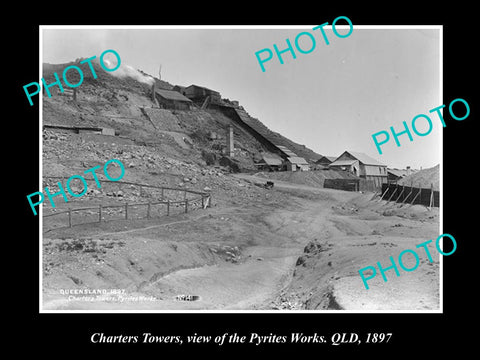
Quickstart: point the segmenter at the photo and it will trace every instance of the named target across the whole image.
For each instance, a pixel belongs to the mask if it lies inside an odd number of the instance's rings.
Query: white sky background
[[[391,167],[428,168],[440,163],[441,155],[440,145],[442,126],[436,114],[429,114],[428,110],[443,104],[440,94],[440,29],[374,29],[356,28],[354,23],[353,33],[347,38],[336,37],[330,28],[325,30],[330,43],[326,45],[319,30],[311,31],[314,25],[303,28],[259,29],[81,29],[43,28],[43,62],[57,64],[72,61],[79,57],[99,56],[104,50],[113,49],[120,54],[122,62],[157,77],[160,63],[162,65],[162,79],[174,85],[196,84],[219,91],[223,97],[239,101],[251,116],[256,117],[271,129],[323,155],[337,156],[346,150],[363,152]],[[412,132],[414,141],[410,142],[407,135],[400,136],[401,147],[397,147],[392,136],[389,143],[382,146],[382,156],[377,151],[371,135],[392,126],[399,132],[403,130],[402,120],[411,126],[412,117],[421,113],[429,115],[433,124],[433,132],[421,138]],[[273,50],[274,43],[281,49],[286,48],[285,38],[289,38],[293,46],[295,37],[300,31],[310,31],[316,38],[316,49],[307,55],[296,51],[297,58],[293,59],[289,53],[283,54],[285,64],[281,65],[275,55],[271,61],[265,63],[266,72],[262,72],[254,54],[265,47]],[[426,123],[419,119],[417,129],[422,132],[426,130]],[[306,41],[303,48],[308,49],[310,45]],[[346,29],[339,29],[339,33],[347,33]]]

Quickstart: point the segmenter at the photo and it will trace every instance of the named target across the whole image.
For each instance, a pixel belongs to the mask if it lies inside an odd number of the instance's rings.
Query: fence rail
[[[189,210],[198,205],[203,209],[211,206],[211,193],[203,192],[180,188],[161,187],[150,185],[125,182],[121,182],[124,184],[155,188],[162,191],[162,199],[164,195],[164,190],[173,190],[183,193],[183,200],[172,201],[168,200],[131,203],[117,204],[110,205],[100,204],[97,206],[93,206],[73,208],[69,208],[66,210],[57,211],[47,214],[43,214],[43,219],[60,215],[68,215],[66,226],[60,226],[54,227],[55,229],[91,223],[100,223],[105,220],[106,209],[120,208],[124,215],[125,220],[134,218],[139,219],[143,217],[138,217],[138,211],[134,213],[135,208],[146,206],[146,214],[143,218],[148,219],[156,217],[152,215],[152,208],[157,205],[165,206],[164,216],[170,216],[173,207],[183,207],[183,213],[188,213]],[[92,221],[83,222],[75,224],[72,220],[72,216],[75,212],[90,211],[98,213],[96,220]],[[186,194],[202,195],[200,197],[188,198]],[[48,177],[51,178],[62,178],[60,177]]]

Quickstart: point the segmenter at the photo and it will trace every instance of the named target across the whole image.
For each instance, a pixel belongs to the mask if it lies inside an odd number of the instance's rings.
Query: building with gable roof
[[[384,183],[387,183],[387,165],[383,164],[367,155],[361,152],[345,151],[329,165],[329,169],[347,171],[361,178],[368,180],[372,180],[377,187]]]
[[[158,101],[159,106],[167,109],[188,110],[190,109],[192,104],[192,100],[191,100],[180,93],[176,91],[156,88],[154,93],[157,101]]]

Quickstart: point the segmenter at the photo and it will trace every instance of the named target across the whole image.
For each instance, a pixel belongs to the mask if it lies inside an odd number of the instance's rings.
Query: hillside
[[[131,140],[138,144],[145,144],[156,147],[162,144],[162,150],[179,159],[189,158],[202,164],[201,157],[205,158],[205,154],[213,154],[217,161],[222,157],[226,147],[226,128],[232,121],[219,110],[207,109],[201,110],[197,107],[190,110],[160,110],[151,97],[151,84],[155,81],[157,88],[172,89],[173,85],[165,81],[157,79],[129,67],[121,74],[105,72],[98,63],[92,62],[97,77],[95,80],[87,67],[76,62],[55,65],[45,63],[43,75],[47,83],[54,83],[54,71],[61,76],[62,70],[67,66],[75,64],[85,70],[83,82],[77,89],[77,100],[73,102],[71,98],[58,93],[57,86],[50,88],[53,95],[50,99],[44,93],[43,124],[84,127],[104,127],[113,128],[119,137]],[[235,157],[243,170],[255,170],[253,159],[262,151],[267,150],[259,142],[241,127],[234,126],[234,139],[236,151]],[[275,139],[275,143],[286,146],[307,160],[318,159],[320,155],[302,145],[296,143],[281,135],[270,130],[257,119],[251,119]],[[69,71],[68,79],[72,84],[80,81],[76,71]],[[164,138],[173,138],[170,145]],[[184,140],[190,143],[185,145]]]
[[[308,161],[315,161],[322,157],[321,155],[308,148],[304,145],[299,144],[272,130],[267,127],[259,120],[255,118],[250,117],[250,121],[255,128],[257,129],[275,144],[278,145],[282,145],[290,149],[299,156],[304,158]]]
[[[405,186],[413,184],[413,186],[425,188],[430,188],[433,183],[434,190],[439,190],[440,182],[440,164],[436,165],[436,166],[418,171],[398,181],[399,185],[405,185]]]
[[[194,191],[208,191],[213,193],[216,204],[240,203],[261,200],[261,190],[250,183],[224,176],[232,171],[257,172],[254,160],[259,158],[261,152],[266,151],[265,147],[246,130],[234,124],[229,117],[218,109],[200,109],[196,106],[188,110],[161,109],[152,99],[152,84],[154,79],[157,88],[172,89],[173,85],[165,81],[154,78],[128,67],[120,76],[105,72],[97,62],[91,62],[97,77],[77,61],[64,64],[44,64],[43,76],[48,84],[55,82],[54,71],[60,76],[66,66],[75,64],[84,70],[83,82],[76,89],[76,99],[60,93],[57,86],[50,87],[52,98],[43,93],[43,185],[54,190],[59,177],[65,179],[75,174],[82,174],[86,169],[103,164],[110,159],[120,159],[126,168],[124,182],[190,189]],[[149,194],[137,186],[105,186],[100,190],[92,192],[89,185],[89,190],[85,196],[57,206],[83,206],[90,203],[115,203],[151,201],[156,195]],[[318,154],[276,133],[279,144],[286,144],[301,156],[305,153],[307,159]],[[230,124],[234,125],[234,157],[230,160],[225,158],[227,128]],[[115,136],[91,132],[87,128],[106,128],[113,129]],[[72,84],[79,81],[78,72],[70,71],[67,78]],[[44,203],[47,213],[52,210],[50,204]],[[255,120],[260,126],[264,126],[259,120]],[[102,173],[98,178],[105,180]]]

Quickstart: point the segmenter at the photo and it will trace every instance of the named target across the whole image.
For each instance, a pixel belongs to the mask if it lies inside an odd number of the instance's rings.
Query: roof
[[[406,175],[406,171],[395,169],[387,169],[387,173],[393,174],[394,175],[398,177],[404,177]]]
[[[242,124],[242,123],[246,125],[254,131],[265,139],[268,143],[276,148],[282,152],[288,157],[297,157],[299,156],[288,147],[296,146],[293,144],[289,144],[289,141],[278,134],[273,132],[257,119],[253,118],[242,108],[237,108],[233,107],[232,109],[234,110]],[[311,154],[305,152],[300,154],[308,158]],[[302,152],[302,150],[297,147],[295,151]],[[247,130],[250,132],[250,129]]]
[[[308,163],[304,158],[296,156],[291,156],[293,157],[288,157],[288,162],[289,160],[292,164],[303,165],[308,165]]]
[[[403,169],[392,169],[388,168],[387,171],[387,172],[392,174],[398,177],[403,177],[408,175],[409,173],[412,174],[416,172],[416,170],[410,169],[411,170]]]
[[[276,145],[276,144],[274,145],[288,156],[291,157],[299,157],[295,153],[286,147],[282,145]]]
[[[205,87],[204,86],[200,86],[193,84],[190,85],[186,87],[183,88],[187,89],[186,88],[194,87],[204,89],[208,91],[214,93],[218,93],[219,95],[219,92]]]
[[[180,93],[176,91],[171,90],[159,89],[155,89],[156,94],[157,94],[166,99],[170,100],[188,102],[192,102],[192,101]]]
[[[272,145],[282,152],[288,157],[297,157],[298,155],[284,145],[278,144],[279,140],[278,137],[274,136],[270,130],[266,126],[256,119],[252,118],[244,109],[233,108],[236,113],[242,122],[251,128],[260,135]]]
[[[334,162],[337,157],[333,156],[322,156],[314,162],[316,162],[317,163],[322,162],[326,160],[327,160],[331,163]]]
[[[183,90],[181,91],[185,90],[186,87],[184,86],[179,85],[175,85],[173,88],[174,91],[178,91],[175,89]]]
[[[383,164],[365,154],[360,152],[346,151],[347,152],[354,157],[364,164],[367,165],[385,166],[387,166]]]
[[[262,155],[262,158],[264,162],[268,165],[275,166],[280,166],[282,165],[282,161],[281,159],[274,156],[264,155]]]
[[[349,166],[353,164],[359,160],[337,160],[330,164],[329,166]]]

